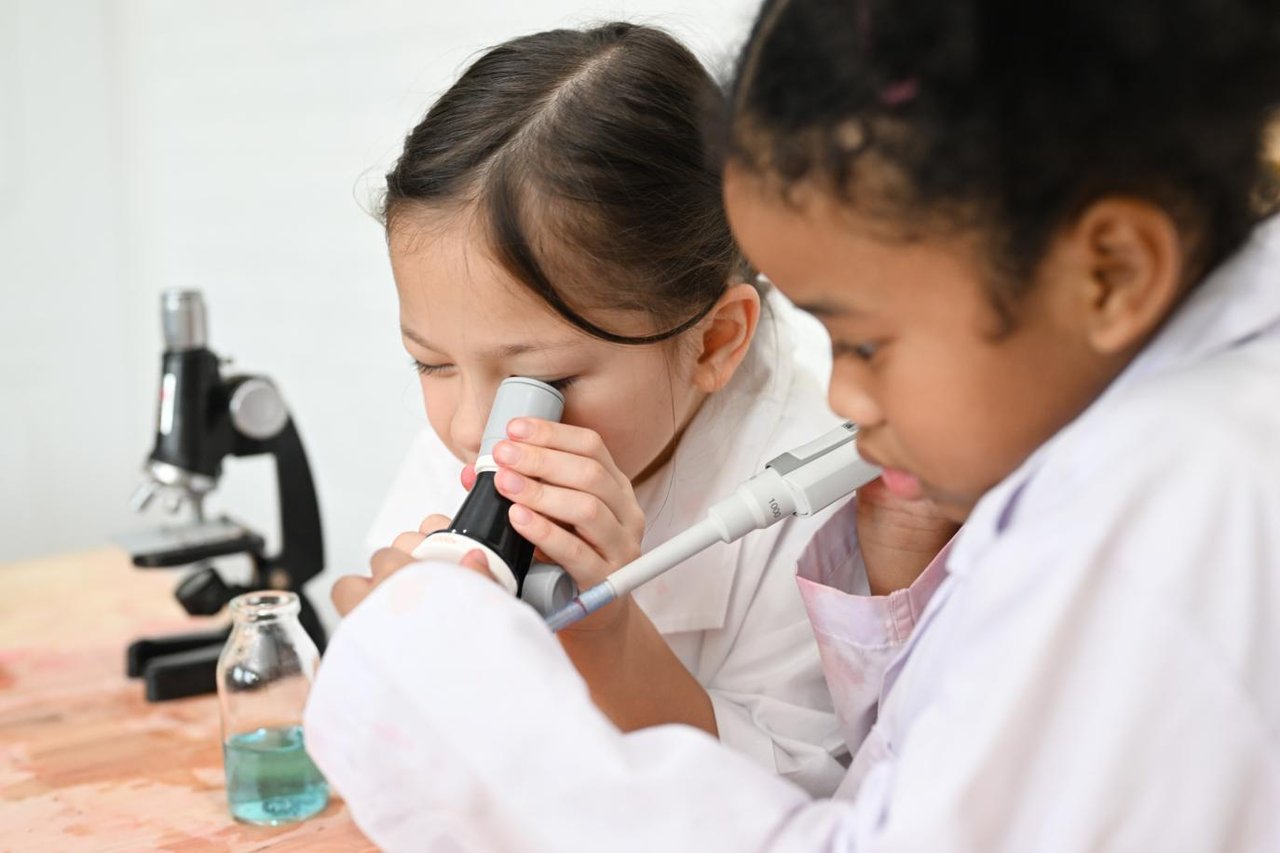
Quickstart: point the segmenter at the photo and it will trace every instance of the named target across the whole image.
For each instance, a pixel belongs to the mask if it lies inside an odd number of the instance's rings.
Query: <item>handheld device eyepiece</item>
[[[477,476],[476,482],[447,529],[429,535],[414,551],[413,556],[419,559],[440,559],[458,563],[467,552],[478,549],[485,554],[491,574],[513,595],[518,595],[531,565],[534,547],[511,527],[508,515],[512,502],[499,493],[494,482],[497,467],[492,455],[493,447],[506,437],[507,424],[517,417],[530,417],[559,422],[563,413],[564,397],[557,389],[543,382],[523,377],[511,377],[501,383],[486,423],[475,467]]]

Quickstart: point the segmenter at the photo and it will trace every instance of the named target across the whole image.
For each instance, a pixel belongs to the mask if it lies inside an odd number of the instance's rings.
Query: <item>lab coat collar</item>
[[[1086,429],[1100,411],[1137,384],[1199,362],[1280,325],[1280,219],[1272,218],[1255,229],[1243,248],[1213,271],[1185,300],[1146,347],[1085,412],[1034,452],[1022,465],[980,499],[955,544],[946,566],[951,574],[968,574],[981,555],[1013,521],[1020,499],[1053,450]]]
[[[784,416],[794,379],[793,342],[778,296],[770,294],[769,305],[746,358],[725,388],[707,398],[687,428],[670,462],[636,490],[648,521],[642,547],[645,553],[701,519],[709,505],[732,494],[741,481],[762,469],[771,456],[771,440]],[[741,550],[741,542],[714,545],[636,590],[634,596],[662,634],[723,628]]]

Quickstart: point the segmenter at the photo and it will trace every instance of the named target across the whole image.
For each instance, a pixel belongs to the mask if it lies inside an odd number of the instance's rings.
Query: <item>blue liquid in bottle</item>
[[[301,726],[264,728],[232,736],[223,746],[228,800],[232,815],[238,820],[259,825],[278,825],[302,820],[324,810],[328,800],[328,785],[305,751]]]

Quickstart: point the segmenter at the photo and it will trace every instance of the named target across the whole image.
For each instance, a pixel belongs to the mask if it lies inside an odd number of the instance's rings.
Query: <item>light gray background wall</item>
[[[132,515],[126,504],[151,441],[160,347],[158,296],[165,287],[201,287],[209,305],[211,345],[243,368],[275,377],[300,423],[320,492],[331,572],[357,568],[363,559],[362,535],[412,434],[423,422],[416,384],[397,339],[395,302],[379,228],[365,211],[404,134],[478,50],[517,34],[620,17],[665,26],[687,41],[712,67],[723,68],[747,31],[755,0],[652,0],[606,3],[577,0],[375,2],[172,2],[168,0],[0,0],[0,561],[98,546],[112,534],[160,520]],[[231,463],[211,504],[274,534],[275,511],[269,464],[247,460]]]

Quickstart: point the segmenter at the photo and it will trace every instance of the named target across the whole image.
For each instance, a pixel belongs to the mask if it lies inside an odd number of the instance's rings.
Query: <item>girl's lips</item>
[[[887,489],[897,497],[910,500],[921,498],[924,494],[923,486],[916,476],[905,471],[885,466],[872,451],[863,447],[862,441],[858,441],[857,449],[864,460],[882,468],[881,479]]]
[[[914,475],[898,469],[888,468],[883,468],[881,477],[887,489],[896,496],[904,499],[913,500],[923,497],[923,489],[919,479]]]

